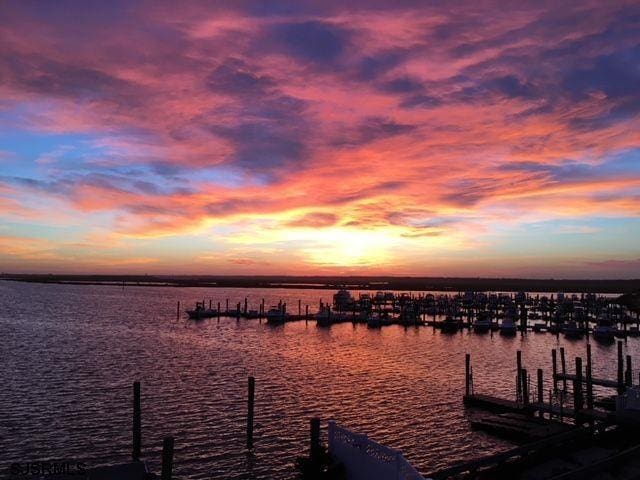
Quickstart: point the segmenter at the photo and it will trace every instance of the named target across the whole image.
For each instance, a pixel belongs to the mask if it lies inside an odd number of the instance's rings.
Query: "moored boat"
[[[458,321],[451,315],[447,315],[444,321],[440,325],[441,331],[444,333],[454,333],[458,332],[460,326]]]
[[[473,323],[473,331],[477,333],[484,333],[488,332],[491,328],[491,321],[488,312],[480,312],[477,319]]]
[[[348,316],[344,313],[332,311],[331,307],[328,305],[324,305],[321,309],[315,316],[316,321],[318,326],[325,326],[345,321],[348,319]]]
[[[618,332],[618,330],[614,325],[611,319],[606,316],[602,315],[598,317],[596,328],[593,329],[593,337],[597,340],[603,342],[613,342]]]
[[[562,328],[565,338],[576,339],[582,338],[583,334],[583,329],[574,321],[570,321],[563,324]]]
[[[512,317],[505,317],[501,323],[499,329],[501,335],[509,336],[517,334],[517,327]]]
[[[273,306],[266,312],[265,316],[268,323],[283,323],[288,319],[290,315],[286,311],[283,305]]]
[[[391,325],[391,318],[387,312],[372,312],[367,319],[367,325],[370,327],[379,327],[385,325]]]
[[[201,319],[214,317],[218,315],[218,311],[214,309],[206,308],[204,302],[196,302],[195,308],[191,310],[185,310],[190,319]]]
[[[336,311],[341,312],[349,311],[353,310],[355,304],[355,300],[349,291],[343,288],[333,295],[333,301],[334,307]]]
[[[547,327],[545,323],[539,322],[537,322],[533,324],[532,328],[534,332],[540,332],[544,331]]]

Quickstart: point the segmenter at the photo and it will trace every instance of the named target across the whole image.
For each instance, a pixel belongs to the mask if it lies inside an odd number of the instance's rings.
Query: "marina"
[[[0,480],[117,480],[640,480],[640,45],[640,2],[503,2],[327,1],[106,2],[67,0],[63,2],[1,2],[0,87]]]
[[[297,299],[297,313],[291,313],[283,299],[267,309],[264,299],[250,310],[248,297],[230,309],[228,297],[222,310],[220,301],[215,309],[211,299],[207,309],[205,300],[196,303],[195,309],[185,310],[189,318],[196,319],[225,317],[265,320],[269,323],[281,323],[304,320],[313,320],[324,327],[343,322],[364,323],[371,327],[380,327],[390,325],[419,326],[430,326],[446,333],[455,333],[466,329],[478,333],[498,333],[505,336],[514,336],[519,332],[523,334],[547,332],[570,339],[578,340],[591,335],[597,341],[612,342],[617,338],[640,335],[640,295],[629,296],[585,294],[544,294],[484,292],[446,293],[415,293],[380,291],[374,293],[359,292],[357,298],[349,290],[342,288],[333,294],[332,302],[320,301],[314,313],[307,302],[302,309],[302,299]],[[177,319],[181,314],[178,301]]]
[[[586,360],[585,346],[592,345],[594,404],[611,406],[611,396],[617,393],[619,344],[625,364],[640,365],[638,338],[628,335],[613,342],[599,342],[591,334],[578,341],[557,332],[500,335],[495,325],[502,315],[499,308],[488,331],[480,333],[471,322],[464,316],[455,334],[442,331],[436,323],[446,321],[447,309],[427,312],[423,302],[424,323],[401,324],[403,310],[412,298],[426,300],[428,293],[398,292],[377,305],[374,291],[371,312],[379,314],[380,326],[373,326],[351,309],[333,322],[335,291],[303,289],[174,289],[143,287],[48,285],[0,282],[0,295],[7,308],[0,320],[8,338],[1,348],[12,363],[1,379],[10,387],[0,394],[12,414],[1,421],[14,440],[3,447],[11,460],[19,461],[28,451],[33,458],[79,457],[92,467],[124,464],[131,456],[130,388],[133,380],[142,382],[142,456],[151,471],[160,473],[164,437],[175,437],[173,470],[176,478],[251,476],[255,478],[292,478],[297,470],[295,461],[308,443],[309,418],[322,418],[322,441],[327,442],[329,420],[396,450],[421,474],[452,468],[469,459],[470,449],[478,459],[515,449],[509,435],[496,435],[496,431],[526,429],[532,439],[542,437],[545,427],[517,418],[524,414],[515,394],[518,355],[522,365],[545,369],[545,395],[552,386],[553,359],[549,352],[556,350],[556,384],[561,391],[565,380],[569,386],[561,416],[571,419],[572,358],[579,356]],[[465,354],[470,353],[474,395],[485,395],[493,404],[498,397],[514,409],[499,420],[474,417],[463,407]],[[247,458],[247,379],[255,377],[253,445]],[[221,312],[220,316],[190,320],[186,311],[198,302]],[[436,306],[464,305],[463,295],[432,291]],[[267,322],[266,315],[271,306],[285,305],[286,321]],[[38,418],[57,427],[36,431],[26,418]],[[617,296],[600,300],[603,309],[627,315],[612,302]],[[322,300],[328,324],[315,316]],[[560,417],[559,396],[554,396],[553,418]],[[81,305],[92,304],[94,314],[87,317]],[[494,432],[477,428],[481,422],[492,424]],[[71,383],[60,383],[55,375],[62,375]],[[627,331],[636,320],[631,311]],[[229,298],[229,316],[222,316]],[[20,349],[29,337],[29,351]],[[46,441],[63,435],[64,442]],[[29,383],[21,374],[30,371]]]

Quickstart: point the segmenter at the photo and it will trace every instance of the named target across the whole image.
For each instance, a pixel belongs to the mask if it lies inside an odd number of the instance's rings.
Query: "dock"
[[[434,480],[444,480],[465,473],[473,473],[481,470],[499,466],[508,462],[512,462],[523,459],[530,455],[546,452],[567,444],[568,442],[590,437],[592,433],[591,429],[587,427],[583,427],[565,432],[534,442],[502,452],[466,462],[447,468],[427,474],[424,478],[430,478]]]
[[[612,343],[615,338],[626,339],[633,336],[640,336],[640,310],[635,303],[591,293],[566,295],[562,293],[550,296],[520,292],[507,294],[503,293],[469,291],[448,294],[376,292],[360,293],[356,299],[344,287],[333,295],[333,302],[320,301],[318,307],[310,311],[309,305],[298,299],[297,310],[288,308],[283,300],[269,309],[264,300],[250,308],[248,297],[230,306],[230,299],[225,299],[224,305],[217,301],[217,309],[210,299],[206,308],[205,298],[195,306],[200,312],[191,311],[190,317],[195,319],[228,317],[238,319],[271,319],[276,323],[306,320],[318,320],[318,325],[323,326],[348,321],[379,327],[390,325],[415,326],[427,326],[449,333],[467,330],[476,334],[526,335],[530,333],[563,335],[574,340],[593,338],[597,341]],[[282,319],[277,321],[278,312],[283,312]],[[178,301],[177,316],[180,319],[180,305]],[[608,326],[606,332],[601,329],[603,325]]]
[[[553,371],[552,378],[553,388],[545,395],[542,369],[537,369],[536,392],[529,392],[530,381],[519,350],[516,357],[517,376],[513,399],[499,397],[490,394],[474,392],[473,373],[470,355],[465,354],[465,392],[463,396],[463,404],[470,409],[470,421],[472,428],[518,442],[528,442],[523,445],[500,453],[483,457],[430,473],[424,477],[439,480],[451,478],[490,479],[508,478],[574,480],[600,474],[605,478],[617,478],[621,468],[626,468],[630,479],[640,477],[640,441],[635,434],[640,425],[640,386],[633,386],[633,375],[629,356],[625,364],[621,340],[618,344],[618,379],[593,378],[591,374],[592,367],[591,344],[587,345],[587,360],[584,369],[581,357],[575,357],[575,373],[567,374],[564,350],[560,352],[562,372],[557,372],[557,352],[552,350]],[[616,400],[617,409],[613,412],[597,407],[593,392],[593,385],[614,389],[618,394]],[[606,477],[613,471],[613,477]]]

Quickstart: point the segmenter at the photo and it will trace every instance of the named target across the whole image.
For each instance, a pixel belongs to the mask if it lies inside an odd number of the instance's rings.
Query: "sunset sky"
[[[408,1],[228,2],[107,1],[0,2],[0,272],[239,274],[409,274],[413,275],[640,278],[640,6],[639,2],[412,2]]]

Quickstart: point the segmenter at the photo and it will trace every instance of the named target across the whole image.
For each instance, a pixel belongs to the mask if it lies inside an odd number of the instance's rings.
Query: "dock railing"
[[[400,451],[389,448],[370,439],[366,435],[356,433],[339,426],[335,422],[329,421],[329,452],[335,459],[344,465],[349,480],[368,480],[374,478],[378,480],[426,480],[403,456]]]

